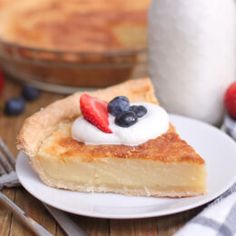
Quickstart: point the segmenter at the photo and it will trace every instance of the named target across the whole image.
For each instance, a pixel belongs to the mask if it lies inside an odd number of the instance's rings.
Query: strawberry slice
[[[86,94],[82,94],[80,98],[80,107],[83,117],[92,124],[102,131],[106,133],[112,133],[111,129],[109,128],[108,113],[107,107],[107,103],[89,95],[85,93]]]

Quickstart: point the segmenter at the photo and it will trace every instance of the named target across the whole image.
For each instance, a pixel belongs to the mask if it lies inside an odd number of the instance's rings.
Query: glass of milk
[[[179,114],[199,119],[212,124],[219,124],[222,118],[223,112],[223,96],[228,85],[236,79],[235,71],[236,67],[236,4],[234,0],[153,0],[149,12],[148,20],[149,20],[148,36],[149,50],[149,72],[156,88],[156,92],[161,104],[170,112]]]

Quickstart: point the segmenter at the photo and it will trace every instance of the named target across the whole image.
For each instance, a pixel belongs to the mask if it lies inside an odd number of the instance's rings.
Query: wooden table
[[[154,236],[158,235],[163,236],[171,235],[186,222],[200,211],[201,207],[193,210],[169,216],[145,219],[131,220],[118,220],[100,219],[71,215],[76,222],[90,235],[99,236],[97,235],[128,236],[136,235],[139,236],[143,236],[147,235]],[[42,204],[21,187],[13,189],[4,189],[3,192],[33,218],[55,235],[65,235],[60,228],[48,213]],[[52,94],[45,92],[36,102],[27,103],[26,110],[23,115],[16,117],[6,117],[0,111],[0,136],[3,137],[15,155],[17,152],[15,145],[15,138],[25,118],[51,102],[56,100],[63,96],[60,95]],[[32,235],[32,233],[23,225],[6,209],[0,204],[0,236],[9,236],[7,235],[23,236]],[[0,100],[0,103],[7,99],[20,94],[21,87],[22,86],[11,81],[7,81],[6,86]]]

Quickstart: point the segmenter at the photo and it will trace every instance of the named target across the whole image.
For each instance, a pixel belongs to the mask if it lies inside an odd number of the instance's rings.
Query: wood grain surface
[[[127,220],[119,220],[99,219],[73,215],[70,216],[78,223],[78,225],[82,228],[90,235],[95,236],[104,236],[108,235],[115,236],[167,236],[171,235],[191,218],[199,212],[202,208],[198,208],[193,210],[169,216],[145,219]],[[34,219],[46,228],[53,234],[59,236],[65,235],[40,202],[32,196],[25,190],[21,187],[13,189],[4,189],[3,192]],[[0,136],[4,138],[4,139],[15,155],[18,154],[15,145],[15,138],[25,118],[51,102],[59,99],[63,95],[52,94],[44,92],[38,100],[27,104],[25,113],[16,117],[6,117],[0,111]],[[6,209],[0,204],[0,236],[29,236],[33,234],[23,225]],[[1,108],[4,101],[15,96],[19,96],[22,86],[12,81],[7,81],[3,94],[1,96],[0,100]]]

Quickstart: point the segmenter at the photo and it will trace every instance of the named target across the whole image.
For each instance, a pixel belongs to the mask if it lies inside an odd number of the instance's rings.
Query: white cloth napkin
[[[174,234],[174,236],[218,236],[236,236],[236,182],[231,188],[210,204],[200,213],[195,217],[189,221],[186,225]],[[224,131],[236,140],[236,121],[232,120],[229,116],[225,116],[224,122],[222,128]],[[236,171],[236,165],[235,167],[235,173]],[[235,156],[236,159],[236,153]]]

